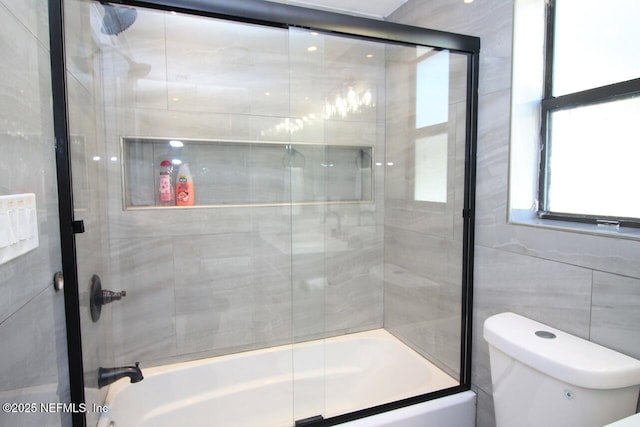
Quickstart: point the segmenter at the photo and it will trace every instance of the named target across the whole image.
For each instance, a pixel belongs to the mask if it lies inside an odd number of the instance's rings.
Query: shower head
[[[137,10],[132,8],[120,6],[114,6],[107,3],[102,3],[105,13],[101,29],[102,33],[109,35],[117,35],[127,29],[133,24],[137,17]]]

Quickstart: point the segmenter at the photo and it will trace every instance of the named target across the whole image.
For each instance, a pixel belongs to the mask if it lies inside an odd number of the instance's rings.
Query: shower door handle
[[[58,271],[54,274],[53,281],[53,285],[56,292],[58,292],[64,290],[64,279],[62,271]]]

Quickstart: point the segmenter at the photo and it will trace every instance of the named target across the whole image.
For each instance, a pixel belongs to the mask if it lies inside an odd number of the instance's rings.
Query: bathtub
[[[124,378],[111,385],[105,403],[110,409],[99,416],[98,427],[173,427],[178,426],[201,427],[291,427],[299,420],[321,415],[326,418],[458,385],[457,381],[423,358],[385,330],[379,329],[320,340],[144,369],[144,381],[132,385]],[[467,392],[345,423],[353,427],[376,426],[442,426],[473,427],[475,418],[475,394]]]

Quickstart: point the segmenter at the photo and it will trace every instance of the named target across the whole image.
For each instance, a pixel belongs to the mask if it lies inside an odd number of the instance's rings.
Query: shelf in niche
[[[193,176],[195,192],[195,207],[258,206],[301,204],[358,203],[373,202],[373,169],[374,147],[365,145],[340,145],[286,142],[229,140],[203,140],[168,138],[121,137],[122,155],[123,200],[125,209],[180,209],[186,207],[174,206],[159,206],[157,190],[160,164],[164,159],[174,163],[174,178],[181,161],[188,163]]]

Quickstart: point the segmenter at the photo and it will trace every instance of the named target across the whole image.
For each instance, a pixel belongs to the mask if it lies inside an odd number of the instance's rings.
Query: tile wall
[[[640,244],[634,241],[514,225],[507,222],[507,213],[512,51],[514,2],[510,0],[496,0],[478,1],[468,4],[446,0],[410,0],[389,19],[396,22],[473,35],[481,37],[478,160],[475,265],[474,334],[472,388],[479,393],[477,427],[495,426],[487,344],[482,337],[482,323],[490,315],[506,311],[513,311],[640,359]]]
[[[2,75],[0,82],[0,150],[2,157],[0,164],[0,194],[36,193],[39,247],[0,266],[0,385],[0,402],[5,403],[46,403],[69,402],[68,367],[63,293],[55,293],[52,283],[53,274],[61,269],[58,209],[51,95],[47,2],[43,0],[14,1],[2,0],[0,4]],[[68,414],[43,412],[39,410],[35,413],[0,413],[0,425],[23,426],[71,426],[71,419]]]

